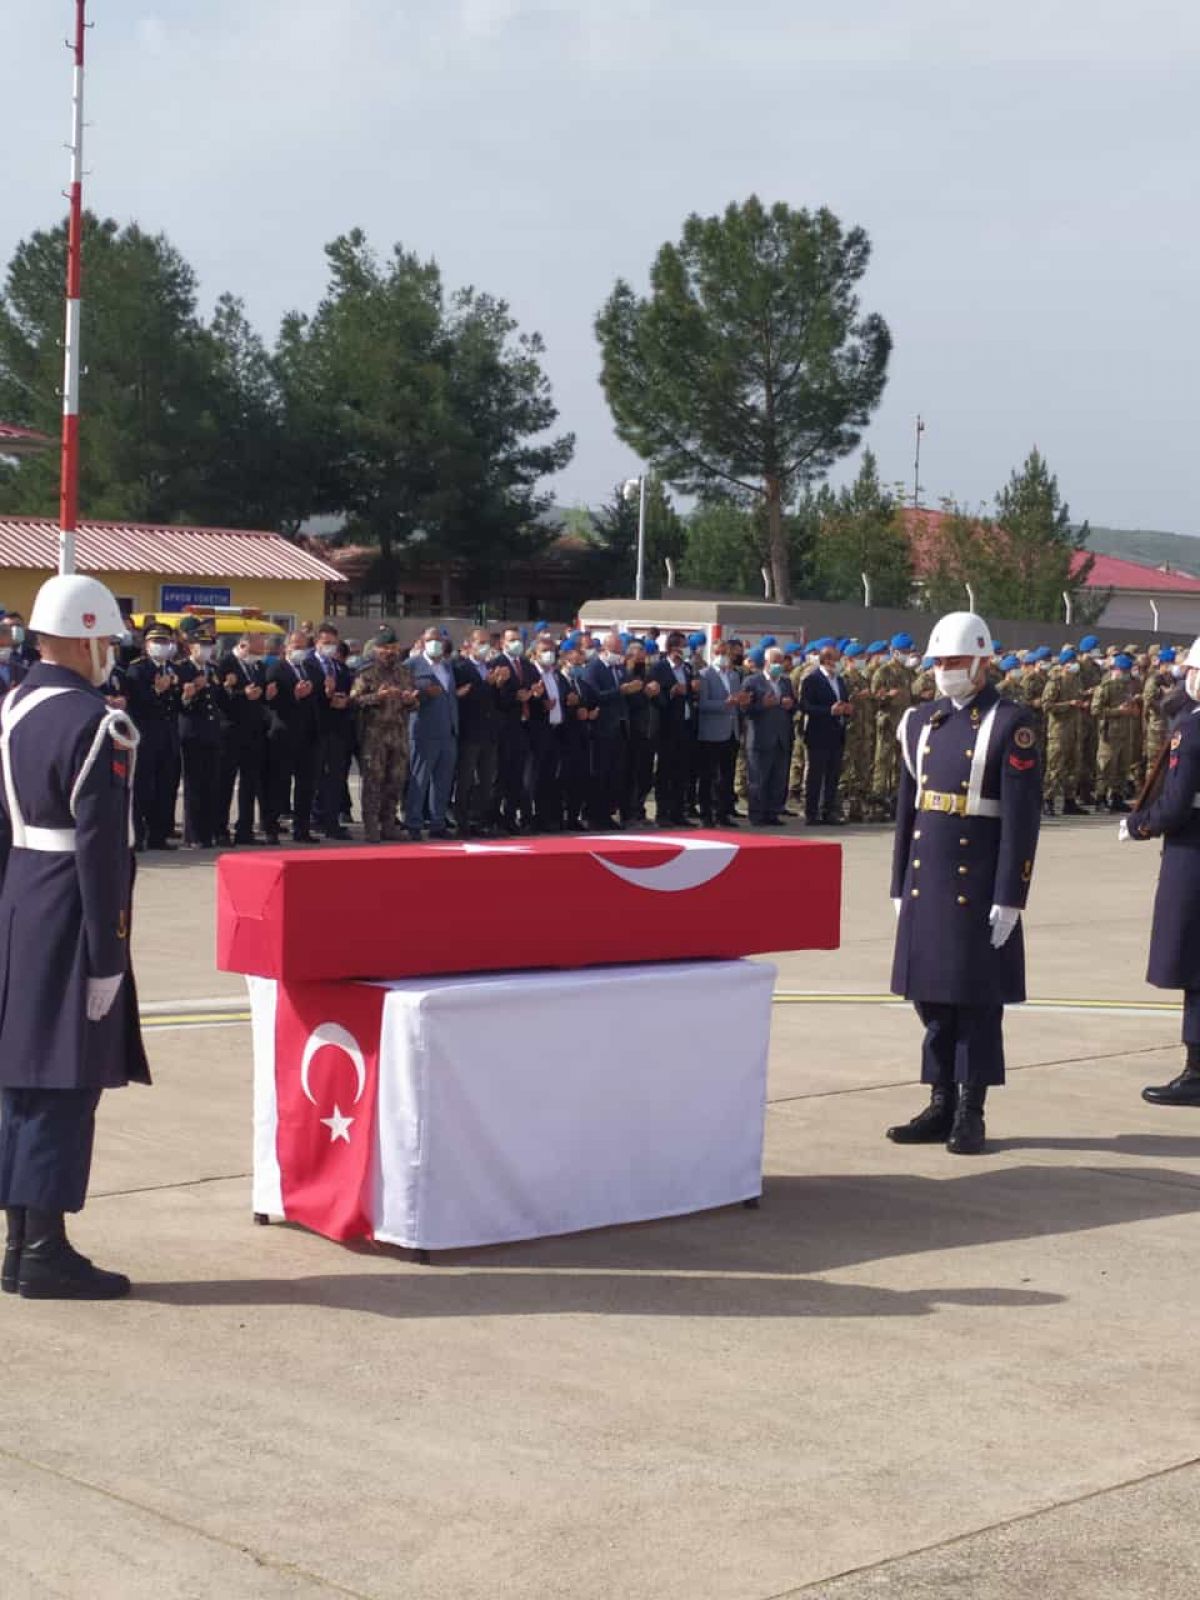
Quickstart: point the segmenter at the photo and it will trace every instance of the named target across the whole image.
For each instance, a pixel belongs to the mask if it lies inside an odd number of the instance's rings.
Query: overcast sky
[[[449,284],[473,283],[508,299],[522,326],[542,331],[562,424],[578,434],[576,462],[555,483],[560,502],[595,501],[639,465],[614,436],[600,388],[592,319],[619,274],[643,288],[653,254],[693,210],[708,214],[748,195],[834,212],[869,231],[875,251],[862,302],[887,317],[896,342],[887,395],[868,434],[886,478],[911,478],[915,413],[926,416],[922,478],[928,500],[986,501],[1035,441],[1047,456],[1075,515],[1100,523],[1200,532],[1198,333],[1200,12],[1176,0],[855,0],[847,6],[804,0],[174,0],[90,0],[87,203],[97,211],[166,231],[198,271],[206,311],[221,290],[238,292],[268,336],[284,310],[314,306],[324,285],[323,243],[351,226],[439,259]],[[0,37],[0,260],[24,234],[61,214],[68,125],[70,0],[5,0]]]

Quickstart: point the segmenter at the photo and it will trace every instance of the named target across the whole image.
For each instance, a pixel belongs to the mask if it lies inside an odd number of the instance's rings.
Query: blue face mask
[[[769,664],[767,671],[772,678],[778,678],[782,676],[784,671],[783,664],[779,662]]]

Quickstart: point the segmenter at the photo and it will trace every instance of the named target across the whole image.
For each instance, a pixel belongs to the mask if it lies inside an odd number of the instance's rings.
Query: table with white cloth
[[[359,1233],[422,1252],[494,1244],[689,1213],[754,1199],[760,1194],[767,1062],[775,968],[761,961],[707,960],[562,971],[531,971],[323,986],[321,1003],[332,1019],[309,1033],[303,1051],[285,1038],[276,1018],[306,987],[253,976],[248,980],[252,1003],[255,1078],[253,1208],[260,1216],[292,1216],[337,1238]],[[363,1226],[333,1233],[289,1205],[294,1141],[280,1131],[291,1118],[341,1162],[359,1139]],[[377,1003],[378,1036],[357,1044],[330,1007],[350,990]],[[346,1058],[323,1067],[314,1049],[333,1039]],[[323,1010],[308,1006],[304,1028]]]

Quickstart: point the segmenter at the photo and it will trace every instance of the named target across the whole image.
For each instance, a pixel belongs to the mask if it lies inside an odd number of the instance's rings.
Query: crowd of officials
[[[127,709],[141,732],[136,775],[136,834],[140,849],[172,849],[182,789],[182,844],[193,848],[349,838],[352,767],[361,772],[361,819],[366,840],[614,829],[654,819],[663,828],[773,826],[801,813],[810,826],[892,819],[899,785],[898,727],[907,708],[935,697],[933,663],[920,659],[908,634],[871,642],[822,638],[807,644],[721,639],[707,653],[705,635],[649,629],[640,637],[512,628],[498,634],[478,627],[455,644],[443,628],[404,644],[385,626],[360,651],[330,623],[303,626],[285,639],[255,632],[219,637],[210,618],[186,617],[178,629],[149,619],[142,634],[130,634],[108,686],[111,703]],[[1102,649],[1092,635],[1056,650],[994,651],[990,671],[998,692],[1032,712],[1043,760],[1045,811],[1076,815],[1095,805],[1122,812],[1160,750],[1182,670],[1171,647]],[[18,616],[0,620],[0,693],[20,680],[38,655]]]

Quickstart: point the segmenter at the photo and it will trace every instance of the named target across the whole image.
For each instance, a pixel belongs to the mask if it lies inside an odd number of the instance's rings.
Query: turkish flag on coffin
[[[371,1194],[381,1026],[386,991],[369,985],[319,984],[278,991],[275,1022],[275,1074],[277,1113],[277,1144],[284,1216],[330,1238],[342,1240],[371,1234]]]
[[[769,951],[836,948],[839,944],[841,851],[837,843],[706,833],[537,838],[508,844],[458,843],[224,855],[218,861],[218,967],[289,982],[376,978],[705,958],[732,958]]]

